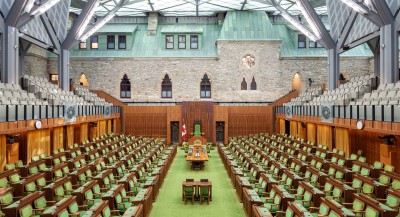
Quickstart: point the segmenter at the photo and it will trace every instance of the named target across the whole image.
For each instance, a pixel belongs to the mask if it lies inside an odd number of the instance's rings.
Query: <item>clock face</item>
[[[42,122],[40,120],[35,122],[35,126],[37,129],[41,129],[42,127]]]
[[[363,123],[360,121],[358,121],[357,124],[357,129],[363,129]]]

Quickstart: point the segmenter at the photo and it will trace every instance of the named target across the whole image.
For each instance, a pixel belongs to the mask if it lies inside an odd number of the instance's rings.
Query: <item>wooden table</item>
[[[185,187],[188,186],[194,186],[195,188],[195,198],[198,199],[200,195],[199,191],[200,187],[208,186],[210,190],[210,199],[212,202],[212,183],[211,181],[205,182],[196,181],[192,182],[183,181],[182,184],[182,201],[184,201],[184,195]]]

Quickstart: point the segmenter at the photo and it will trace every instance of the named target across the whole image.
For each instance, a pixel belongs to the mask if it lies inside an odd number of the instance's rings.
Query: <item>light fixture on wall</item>
[[[292,17],[286,12],[282,11],[281,16],[282,14],[282,17],[298,29],[298,30],[311,39],[311,40],[316,42],[318,40],[316,36],[307,29]]]
[[[302,13],[307,21],[307,22],[310,26],[311,29],[318,40],[322,38],[322,34],[320,32],[314,20],[315,19],[312,19],[310,15],[306,9],[306,8],[300,0],[297,0],[296,3],[300,9]]]
[[[35,16],[36,17],[46,12],[47,11],[61,0],[48,0],[42,4],[35,9],[35,10],[31,12],[31,16]]]
[[[97,23],[88,31],[80,38],[80,41],[84,41],[89,37],[96,32],[108,22],[115,16],[115,12],[110,12],[110,13]]]
[[[364,14],[364,15],[368,14],[368,10],[364,7],[362,5],[362,1],[359,1],[357,0],[357,2],[352,0],[341,0],[342,2],[351,8],[359,13]]]

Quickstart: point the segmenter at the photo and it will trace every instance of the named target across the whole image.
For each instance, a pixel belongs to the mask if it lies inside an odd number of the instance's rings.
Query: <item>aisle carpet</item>
[[[178,147],[178,152],[165,179],[156,201],[153,206],[150,217],[177,217],[181,216],[200,217],[221,217],[225,216],[234,217],[245,217],[244,209],[239,201],[235,191],[219,156],[217,150],[212,150],[210,154],[211,158],[207,161],[205,170],[201,171],[194,171],[190,170],[190,164],[185,159],[185,152]],[[193,178],[197,181],[201,178],[208,178],[212,183],[213,201],[211,201],[209,205],[205,202],[201,205],[196,200],[193,206],[189,201],[186,206],[182,200],[182,182],[187,178]]]

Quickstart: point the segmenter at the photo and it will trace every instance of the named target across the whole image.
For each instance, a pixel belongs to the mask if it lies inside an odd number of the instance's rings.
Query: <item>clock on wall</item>
[[[35,128],[37,129],[41,129],[42,127],[42,122],[39,120],[35,122]]]
[[[356,128],[360,130],[363,129],[364,126],[363,125],[362,121],[357,121],[356,127],[358,127]]]

